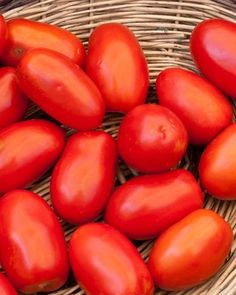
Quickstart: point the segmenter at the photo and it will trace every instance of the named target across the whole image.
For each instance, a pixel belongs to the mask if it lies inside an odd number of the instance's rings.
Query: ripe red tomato
[[[211,194],[215,197],[219,199],[228,200],[236,200],[236,148],[235,150],[236,142],[236,123],[229,126],[214,139],[207,147],[203,153],[200,160],[199,169],[199,173],[202,186]]]
[[[148,173],[160,172],[165,171],[176,165],[180,161],[186,150],[188,142],[187,132],[181,121],[179,119],[173,112],[164,107],[153,104],[147,104],[136,107],[126,115],[121,123],[118,136],[118,149],[121,156],[127,165],[141,172]]]
[[[115,141],[110,135],[102,131],[91,131],[76,134],[71,137],[68,142],[61,158],[53,171],[51,183],[51,197],[53,205],[57,213],[66,221],[73,224],[79,224],[91,221],[97,217],[104,208],[113,188],[115,180],[117,153]]]
[[[0,91],[1,95],[0,102],[0,129],[23,118],[24,115],[28,106],[28,100],[22,92],[19,87],[16,80],[16,72],[14,68],[6,67],[0,69]]]
[[[229,125],[232,121],[233,113],[231,104],[228,101],[221,93],[221,92],[206,80],[197,75],[192,72],[178,68],[170,68],[161,72],[157,78],[156,83],[156,91],[160,104],[172,110],[183,122],[188,132],[190,142],[194,144],[201,145],[207,144],[209,142],[223,129]]]
[[[64,131],[60,128],[52,123],[44,120],[35,119],[16,123],[9,126],[0,131],[0,193],[4,193],[13,189],[22,188],[30,184],[37,179],[49,169],[61,153],[64,145]]]
[[[6,45],[7,35],[8,37],[7,26],[4,18],[1,14],[0,16],[0,56],[1,56],[3,52]]]
[[[221,19],[210,19],[202,22],[196,26],[192,33],[191,40],[191,52],[196,64],[203,74],[213,83],[228,95],[235,99],[236,99],[236,62],[235,58],[236,52],[236,24],[232,22]]]
[[[155,243],[149,258],[148,265],[154,280],[158,287],[165,290],[173,291],[177,291],[193,287],[203,282],[215,274],[223,264],[230,250],[233,240],[233,233],[228,223],[221,217],[213,211],[204,209],[200,209],[193,212],[183,219],[165,231]]]
[[[81,285],[87,294],[94,295],[102,294],[111,295],[122,295],[126,294],[145,295],[153,295],[153,282],[145,264],[137,250],[129,240],[119,232],[108,225],[99,223],[91,223],[79,227],[73,234],[69,244],[69,256],[73,272],[77,280]]]
[[[9,281],[6,277],[6,276],[1,273],[0,274],[0,294],[3,295],[17,295],[17,293],[15,289],[13,287]]]
[[[59,53],[46,49],[33,49],[26,54],[19,64],[17,70],[17,74],[22,90],[41,108],[54,118],[66,125],[76,129],[85,130],[98,127],[102,122],[104,114],[104,102],[99,91],[95,85],[85,73],[76,65],[70,60]]]
[[[6,65],[15,66],[17,65],[22,57],[29,49],[38,48],[45,48],[49,49],[54,50],[66,56],[79,65],[83,66],[85,59],[85,50],[82,43],[79,38],[74,35],[68,31],[53,25],[48,24],[25,19],[13,19],[7,22],[8,35],[6,44],[4,52],[1,59]]]
[[[142,50],[137,40],[132,32],[124,25],[117,23],[109,23],[98,26],[91,34],[89,41],[88,55],[86,61],[86,71],[91,78],[99,88],[105,100],[106,107],[108,111],[126,112],[138,105],[143,104],[146,100],[149,84],[149,77],[147,63]]]
[[[182,169],[156,175],[148,175],[135,177],[119,187],[112,195],[106,208],[105,219],[107,223],[116,228],[132,239],[150,239],[155,237],[172,225],[193,211],[199,209],[203,206],[203,196],[200,187],[191,173]]]

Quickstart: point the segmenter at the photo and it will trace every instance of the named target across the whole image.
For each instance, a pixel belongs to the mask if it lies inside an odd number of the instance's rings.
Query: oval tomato
[[[132,110],[126,115],[121,123],[118,135],[118,149],[121,156],[127,165],[141,172],[148,173],[161,172],[169,169],[177,164],[185,153],[188,143],[188,139],[186,130],[179,118],[171,111],[164,107],[153,104],[146,104],[137,107]]]
[[[145,295],[153,295],[153,282],[145,264],[137,250],[129,240],[119,232],[108,225],[96,223],[91,223],[79,227],[73,234],[69,244],[69,256],[73,272],[77,280],[85,290],[86,294],[95,295],[101,294],[112,295],[122,295],[126,294]]]
[[[17,293],[15,289],[13,287],[9,281],[6,277],[6,276],[1,273],[0,274],[0,294],[3,295],[17,295]]]
[[[27,51],[34,48],[45,48],[49,49],[54,50],[66,56],[79,65],[83,66],[85,59],[85,50],[82,43],[79,38],[74,35],[68,31],[53,25],[25,19],[13,19],[7,22],[8,35],[6,45],[1,59],[6,65],[15,66],[19,63],[20,60]]]
[[[233,240],[233,233],[229,225],[224,219],[214,212],[206,209],[200,209],[193,212],[183,219],[165,231],[155,243],[149,257],[148,265],[154,280],[158,287],[165,290],[174,291],[178,291],[195,286],[203,282],[215,274],[223,264],[230,250]]]
[[[98,26],[92,33],[89,39],[88,55],[86,61],[86,71],[91,78],[99,88],[105,100],[106,107],[108,111],[126,112],[136,106],[144,103],[146,99],[149,85],[149,77],[147,63],[142,50],[137,40],[132,32],[124,25],[116,23],[109,23]]]
[[[30,184],[46,172],[56,160],[62,151],[64,144],[64,131],[53,123],[43,120],[36,119],[16,123],[9,126],[0,131],[0,193],[4,193],[13,189],[22,188]]]
[[[76,129],[85,130],[98,127],[102,122],[104,114],[104,103],[100,93],[96,86],[82,70],[70,60],[59,53],[46,49],[34,49],[27,53],[18,65],[17,74],[20,85],[22,89],[37,105],[54,118],[64,124]]]
[[[0,16],[0,56],[1,56],[3,52],[6,45],[7,35],[8,37],[7,26],[4,18],[1,14]]]
[[[102,131],[92,131],[88,132],[80,133],[74,135],[69,139],[63,154],[60,160],[57,164],[53,172],[51,182],[51,197],[53,205],[58,214],[65,220],[70,223],[75,224],[85,223],[94,219],[99,215],[104,208],[115,182],[115,172],[117,156],[116,145],[112,137],[108,134]]]
[[[156,83],[156,91],[160,104],[172,110],[181,120],[184,124],[188,132],[190,142],[194,144],[201,145],[206,144],[212,140],[218,133],[232,122],[233,112],[231,104],[228,101],[221,93],[221,92],[207,81],[194,73],[180,68],[170,68],[161,72],[157,78]]]
[[[193,211],[199,209],[203,206],[203,196],[200,188],[192,174],[182,169],[156,175],[148,175],[135,177],[128,181],[117,189],[110,198],[106,210],[105,221],[122,232],[132,239],[150,239],[155,237],[169,227]]]
[[[236,82],[236,62],[235,58],[236,52],[236,24],[227,20],[219,19],[210,19],[202,22],[196,26],[192,33],[191,40],[191,50],[194,61],[203,74],[213,83],[228,95],[235,99],[236,99],[236,90],[235,86]]]

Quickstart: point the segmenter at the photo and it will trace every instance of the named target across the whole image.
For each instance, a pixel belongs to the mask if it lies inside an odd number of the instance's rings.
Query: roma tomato
[[[147,63],[142,50],[137,40],[132,32],[124,25],[117,23],[110,23],[98,26],[92,33],[89,40],[88,55],[86,61],[86,71],[91,78],[99,88],[105,100],[106,107],[108,111],[126,112],[138,105],[142,104],[145,102],[149,85],[149,77]]]
[[[97,217],[104,208],[114,185],[117,155],[115,140],[108,134],[102,131],[91,131],[76,134],[71,137],[68,142],[60,160],[53,171],[51,183],[51,197],[54,208],[61,217],[68,222],[74,224],[79,224],[91,221]]]
[[[236,200],[236,148],[235,150],[236,142],[236,123],[229,126],[214,139],[207,147],[203,153],[200,160],[199,169],[199,173],[202,186],[214,197],[225,200]]]
[[[17,295],[17,293],[15,289],[13,287],[9,281],[6,277],[6,276],[1,273],[0,274],[0,294],[3,295]]]
[[[87,294],[92,295],[104,294],[109,295],[122,295],[126,294],[145,295],[153,295],[153,282],[145,264],[136,248],[128,239],[119,232],[108,225],[99,223],[89,223],[78,228],[73,234],[69,244],[69,256],[72,269],[76,279],[81,285]]]
[[[22,190],[13,190],[2,197],[0,201],[0,257],[1,263],[9,278],[16,288],[22,292],[27,294],[31,294],[37,292],[49,292],[60,288],[66,281],[69,269],[67,256],[66,245],[62,228],[57,218],[45,200],[30,191]]]
[[[169,227],[193,211],[199,209],[203,206],[203,196],[200,187],[191,173],[182,169],[156,175],[148,175],[135,177],[119,187],[113,194],[110,199],[106,210],[105,221],[122,232],[132,239],[150,239],[155,237]]]
[[[0,102],[0,129],[23,118],[28,106],[28,100],[22,92],[19,87],[16,80],[16,71],[14,68],[7,67],[3,68],[0,68],[0,91],[1,95]]]
[[[213,211],[204,209],[200,209],[193,212],[177,223],[165,231],[155,243],[150,255],[148,263],[149,269],[155,282],[159,288],[171,291],[177,291],[193,287],[203,282],[215,274],[223,264],[230,250],[233,240],[233,233],[228,223],[221,217]]]
[[[49,49],[54,50],[66,56],[79,65],[83,66],[85,59],[85,50],[82,43],[79,38],[74,35],[68,31],[58,27],[44,23],[34,21],[25,19],[13,19],[7,22],[8,35],[4,52],[1,59],[7,65],[13,66],[17,66],[20,60],[27,51],[34,48],[45,48]]]
[[[30,184],[37,179],[52,166],[62,151],[64,144],[64,131],[54,124],[45,120],[34,119],[13,124],[0,131],[0,193],[4,193],[13,189],[22,188]]]
[[[54,118],[64,124],[76,129],[85,130],[98,127],[102,122],[104,114],[104,103],[100,93],[96,86],[82,70],[70,60],[59,53],[46,49],[33,49],[24,56],[18,66],[17,71],[17,76],[22,89],[37,105]]]
[[[6,45],[7,35],[8,37],[7,26],[4,18],[1,14],[0,16],[0,56],[1,56],[3,52]]]
[[[126,163],[126,164],[140,172],[147,173],[161,172],[169,169],[178,163],[186,151],[188,140],[187,132],[184,126],[178,117],[171,111],[164,107],[153,104],[146,104],[144,105],[138,106],[132,110],[126,115],[121,123],[118,135],[118,149],[121,156]]]
[[[211,141],[218,133],[232,122],[233,113],[231,105],[226,98],[222,95],[220,91],[207,81],[194,73],[180,68],[170,68],[161,72],[157,78],[156,83],[156,91],[160,104],[172,110],[183,122],[188,132],[190,142],[197,145],[204,145]]]
[[[235,99],[236,99],[236,90],[235,86],[236,82],[236,62],[235,58],[236,52],[236,24],[232,22],[221,19],[210,19],[202,22],[196,26],[192,33],[191,40],[191,50],[194,61],[203,74],[213,83],[228,95]]]

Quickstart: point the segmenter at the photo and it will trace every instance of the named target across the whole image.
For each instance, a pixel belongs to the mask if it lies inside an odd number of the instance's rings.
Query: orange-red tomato
[[[1,14],[0,17],[0,56],[1,56],[6,45],[7,35],[8,37],[7,26],[4,18]]]
[[[17,292],[16,291],[5,275],[4,276],[1,272],[0,275],[0,294],[3,295],[17,295]]]
[[[86,61],[86,71],[101,91],[108,111],[126,112],[138,105],[143,104],[146,99],[149,83],[149,77],[147,63],[142,50],[137,40],[132,32],[124,25],[117,23],[109,23],[98,26],[91,34],[89,41],[88,55]]]
[[[193,287],[203,282],[215,274],[223,264],[230,250],[233,240],[233,233],[229,224],[221,217],[213,211],[204,209],[200,209],[193,212],[183,219],[165,231],[155,243],[150,255],[148,263],[149,269],[155,282],[159,288],[171,291],[177,291]]]
[[[85,59],[85,50],[82,43],[79,38],[74,35],[68,31],[53,25],[48,24],[25,19],[13,19],[7,22],[8,35],[6,43],[5,49],[1,58],[5,65],[16,66],[19,62],[23,55],[29,50],[35,48],[45,48],[49,49],[54,50],[66,56],[78,65],[83,66]]]

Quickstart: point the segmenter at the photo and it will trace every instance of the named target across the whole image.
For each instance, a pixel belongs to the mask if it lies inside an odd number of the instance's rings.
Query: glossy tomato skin
[[[86,61],[86,71],[91,78],[99,88],[105,100],[106,108],[109,111],[125,113],[136,106],[144,103],[146,99],[149,85],[149,77],[147,63],[143,52],[137,40],[132,32],[124,25],[117,23],[107,23],[99,26],[92,32],[89,41],[88,55]]]
[[[0,17],[0,56],[1,56],[6,45],[7,35],[8,37],[7,26],[4,18],[1,14]]]
[[[145,295],[153,295],[153,283],[149,272],[145,264],[137,250],[129,240],[119,232],[107,224],[97,223],[89,223],[78,228],[73,234],[69,244],[69,257],[73,272],[75,277],[87,294],[94,295],[102,294],[111,295],[122,295],[126,294]]]
[[[118,151],[126,164],[140,172],[147,173],[163,172],[170,169],[178,163],[186,151],[188,140],[187,132],[184,126],[178,117],[171,111],[164,107],[153,104],[144,104],[133,109],[126,115],[121,123],[118,135]]]
[[[155,175],[147,175],[135,177],[123,184],[114,192],[109,200],[106,210],[105,219],[107,223],[116,228],[128,236],[129,238],[141,240],[154,238],[173,224],[177,222],[193,211],[202,208],[203,204],[203,195],[199,186],[192,174],[185,170],[182,169]]]
[[[16,288],[23,293],[30,294],[38,292],[49,292],[60,288],[65,282],[67,278],[69,268],[66,247],[63,230],[56,216],[47,203],[39,196],[30,191],[22,190],[13,190],[2,197],[0,201],[0,257],[1,263],[9,278]]]
[[[236,80],[236,63],[235,59],[236,49],[236,24],[227,20],[219,19],[210,19],[202,22],[196,26],[191,35],[191,50],[194,61],[200,70],[208,79],[225,93],[235,99],[236,97],[236,90],[235,86]]]
[[[6,276],[1,273],[0,274],[0,294],[3,295],[17,295],[17,292],[16,291],[10,282],[7,278]]]
[[[38,106],[54,118],[69,127],[81,130],[86,130],[98,127],[102,122],[104,115],[104,102],[99,91],[95,85],[85,73],[76,65],[70,60],[59,53],[46,49],[33,49],[25,55],[19,64],[17,70],[17,76],[21,87],[28,97],[32,99]]]
[[[34,119],[26,121],[15,123],[7,127],[0,131],[0,193],[4,193],[17,188],[22,188],[30,184],[46,172],[54,163],[62,151],[64,144],[64,131],[59,127],[52,123],[45,120]]]
[[[204,145],[208,143],[222,130],[232,122],[233,113],[232,106],[219,90],[207,81],[196,74],[187,70],[179,68],[168,68],[159,74],[156,81],[156,91],[160,104],[172,110],[181,120],[184,124],[188,132],[190,143],[198,145]]]
[[[111,193],[114,185],[116,168],[117,154],[116,144],[113,138],[108,134],[102,131],[91,131],[78,133],[74,135],[69,139],[64,152],[56,166],[52,175],[51,186],[51,198],[54,208],[61,217],[68,222],[74,224],[79,224],[91,221],[97,217],[104,208]]]
[[[25,19],[12,19],[7,22],[8,35],[5,48],[1,59],[5,64],[13,67],[17,65],[23,56],[28,50],[36,48],[45,48],[49,49],[54,50],[66,56],[72,60],[72,61],[80,66],[83,66],[85,59],[85,50],[82,43],[79,38],[74,35],[68,31],[53,25]]]
[[[229,224],[221,217],[213,211],[205,209],[201,209],[193,212],[183,219],[168,229],[157,239],[151,252],[148,263],[149,269],[157,286],[162,289],[172,291],[177,291],[193,287],[203,282],[215,274],[223,264],[230,250],[233,240],[233,233]]]

